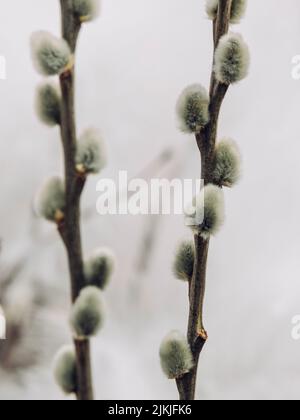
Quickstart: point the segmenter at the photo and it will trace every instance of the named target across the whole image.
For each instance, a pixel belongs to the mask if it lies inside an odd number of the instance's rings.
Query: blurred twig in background
[[[6,339],[0,341],[0,366],[10,374],[18,375],[21,372],[37,364],[41,354],[41,350],[38,342],[33,339],[34,335],[39,336],[39,327],[35,321],[40,307],[44,305],[46,300],[46,295],[41,285],[37,282],[32,281],[27,283],[25,291],[23,279],[21,276],[24,271],[26,262],[23,257],[12,266],[0,269],[0,305],[3,307],[6,320]]]

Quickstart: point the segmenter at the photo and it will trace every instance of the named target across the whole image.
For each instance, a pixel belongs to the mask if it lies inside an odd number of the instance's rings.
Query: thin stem
[[[74,340],[76,352],[77,360],[77,372],[78,370],[77,376],[79,376],[79,371],[81,376],[78,384],[77,395],[77,399],[80,401],[91,401],[94,399],[93,392],[92,370],[91,366],[90,347],[90,340]]]
[[[195,263],[193,277],[190,286],[190,307],[188,329],[188,339],[192,352],[194,360],[194,366],[192,371],[177,381],[177,385],[181,400],[194,400],[195,398],[196,383],[199,359],[201,352],[207,339],[207,334],[204,327],[203,316],[203,310],[205,293],[207,265],[209,245],[209,241],[203,239],[199,234],[195,234]]]
[[[177,380],[177,386],[181,400],[195,400],[195,395],[198,367],[200,355],[206,342],[208,337],[204,326],[203,315],[203,311],[205,295],[207,266],[209,246],[209,240],[205,240],[197,233],[194,238],[195,244],[195,262],[193,275],[189,289],[189,294],[190,306],[188,328],[188,341],[192,351],[194,362],[194,367],[188,374]],[[206,127],[196,136],[197,143],[201,156],[202,163],[201,168],[201,177],[206,185],[212,182],[212,172],[214,160],[219,116],[222,104],[228,89],[227,85],[218,82],[215,77],[214,70],[214,59],[213,61],[210,86],[210,120]],[[224,35],[228,32],[230,17],[232,0],[219,0],[219,5],[217,18],[213,23],[213,31],[214,55],[220,39]]]
[[[209,242],[208,240],[204,240],[199,234],[195,234],[195,260],[194,273],[191,284],[190,305],[190,311],[188,331],[188,339],[190,343],[194,343],[198,336],[203,336],[205,330],[203,320],[203,308],[205,292],[206,280],[206,273]],[[201,278],[201,282],[197,281]]]
[[[85,179],[80,177],[77,173],[76,168],[76,148],[77,140],[75,120],[74,91],[74,84],[75,74],[74,67],[60,76],[60,83],[62,95],[61,116],[61,134],[64,153],[65,173],[66,205],[64,222],[59,228],[64,243],[67,251],[71,283],[72,295],[72,302],[74,303],[85,284],[80,223],[80,197],[85,184]],[[81,340],[74,339],[76,353],[77,375],[77,396],[78,400],[93,400],[92,375],[91,371],[90,344],[88,340]],[[62,20],[62,33],[65,40],[69,43],[72,52],[75,56],[77,39],[80,31],[80,24],[74,15],[73,10],[72,0],[60,0],[61,4]]]
[[[219,41],[222,37],[222,36],[228,32],[229,28],[232,4],[232,0],[219,0],[219,5],[217,18],[216,29],[215,47],[218,45]]]

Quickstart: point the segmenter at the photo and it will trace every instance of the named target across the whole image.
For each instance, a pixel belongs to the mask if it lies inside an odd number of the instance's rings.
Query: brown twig
[[[83,264],[82,247],[80,223],[80,198],[86,180],[80,176],[76,170],[76,148],[77,140],[75,120],[74,91],[74,84],[75,72],[73,67],[60,76],[60,83],[62,94],[61,119],[61,134],[64,153],[65,171],[66,205],[64,222],[58,227],[67,251],[71,282],[72,296],[72,302],[74,302],[80,293],[85,284]],[[93,400],[93,394],[90,351],[90,345],[89,340],[81,340],[74,339],[75,344],[77,365],[77,396],[78,400]],[[62,17],[62,35],[69,44],[72,52],[75,56],[77,41],[81,25],[75,16],[73,10],[72,0],[60,0]]]
[[[188,327],[188,341],[192,351],[194,362],[194,367],[188,374],[177,380],[177,385],[181,400],[194,400],[195,396],[198,367],[200,355],[206,342],[208,337],[204,326],[203,317],[203,309],[205,293],[207,265],[209,246],[209,240],[205,240],[197,233],[194,238],[195,242],[195,261],[193,277],[190,283],[189,291],[190,307]],[[222,104],[228,89],[227,85],[217,82],[214,73],[214,61],[211,75],[210,94],[210,120],[206,127],[196,136],[197,143],[201,156],[202,165],[201,173],[201,177],[205,185],[212,183],[212,169],[213,167],[219,117]],[[214,53],[222,36],[228,33],[230,17],[232,0],[219,0],[218,14],[216,19],[213,24]]]

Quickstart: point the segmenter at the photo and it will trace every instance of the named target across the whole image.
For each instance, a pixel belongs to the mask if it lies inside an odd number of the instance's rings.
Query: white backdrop
[[[229,90],[221,115],[220,136],[232,136],[240,145],[244,159],[243,180],[236,189],[226,192],[227,222],[221,233],[213,240],[209,260],[209,273],[205,316],[209,339],[201,360],[197,396],[206,399],[298,399],[300,395],[300,343],[291,339],[291,318],[300,312],[300,223],[299,165],[300,145],[299,135],[300,83],[291,78],[291,58],[300,53],[300,6],[298,0],[249,0],[247,18],[235,30],[241,31],[251,50],[252,60],[250,75],[247,80]],[[103,0],[102,17],[94,23],[84,26],[78,50],[77,91],[78,130],[92,124],[99,126],[108,145],[109,165],[102,176],[116,176],[120,168],[136,175],[166,148],[174,148],[174,160],[154,176],[196,177],[199,172],[199,158],[193,139],[183,135],[176,128],[174,105],[181,90],[188,84],[197,82],[208,84],[212,53],[211,24],[205,17],[204,0]],[[2,264],[10,263],[26,254],[26,265],[19,283],[19,302],[24,304],[27,281],[32,278],[44,283],[54,297],[42,314],[36,314],[43,326],[44,338],[37,345],[43,347],[43,357],[37,366],[22,373],[21,382],[10,371],[0,375],[0,399],[58,399],[63,397],[51,378],[51,357],[60,345],[70,340],[65,305],[68,289],[65,255],[52,227],[39,222],[32,227],[30,206],[34,195],[44,178],[61,170],[61,152],[57,129],[50,130],[37,121],[32,106],[35,86],[40,79],[33,69],[30,58],[29,37],[34,30],[44,29],[59,33],[59,2],[54,0],[12,0],[2,4],[0,22],[0,53],[7,59],[7,81],[0,81],[0,192],[0,235],[3,240]],[[87,253],[100,243],[114,248],[118,261],[118,266],[107,296],[108,310],[106,327],[94,344],[94,369],[98,399],[169,399],[177,397],[175,385],[164,378],[159,367],[158,348],[162,337],[171,329],[186,329],[187,303],[185,287],[172,278],[171,267],[174,249],[181,238],[188,236],[181,217],[164,217],[157,219],[126,217],[99,218],[96,214],[96,177],[90,183],[84,198],[85,206],[92,208],[92,216],[85,223],[84,240]],[[155,242],[147,273],[133,272],[147,230],[153,232],[155,227]]]

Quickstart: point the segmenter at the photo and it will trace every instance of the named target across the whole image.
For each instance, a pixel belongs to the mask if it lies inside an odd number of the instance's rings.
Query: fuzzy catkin
[[[193,84],[195,85],[188,86],[182,93],[179,98],[177,103],[176,110],[181,130],[186,133],[196,133],[200,132],[203,127],[208,123],[209,119],[209,98],[208,94],[206,90],[202,85],[198,84]]]
[[[195,247],[193,241],[185,241],[180,244],[176,253],[175,260],[173,268],[173,272],[176,278],[180,280],[186,281],[190,281],[192,279],[194,267],[195,255]]]
[[[232,3],[231,13],[231,17],[230,22],[233,24],[239,24],[243,17],[245,16],[247,7],[247,0],[233,0]]]
[[[218,233],[220,229],[224,222],[224,196],[223,191],[219,188],[213,185],[209,185],[203,188],[202,194],[204,195],[204,218],[202,223],[200,227],[200,232],[201,236],[205,239],[209,239],[210,236]]]
[[[34,33],[31,38],[31,49],[33,62],[37,71],[43,75],[48,76],[52,76],[60,74],[69,66],[72,59],[72,55],[68,44],[63,38],[58,38],[46,31],[40,31]]]
[[[212,20],[216,19],[218,11],[218,4],[219,0],[207,0],[206,3],[206,12],[208,16],[208,18]]]
[[[239,181],[241,173],[241,156],[237,144],[233,140],[229,139],[224,139],[217,144],[215,154],[215,166],[213,174],[214,183],[219,186],[232,187]]]
[[[65,187],[63,182],[61,178],[57,177],[53,177],[46,181],[46,182],[40,191],[37,197],[37,209],[39,214],[47,220],[53,222],[58,222],[62,220],[64,215],[65,207]]]
[[[230,23],[233,24],[238,24],[245,15],[247,7],[247,0],[232,0],[232,4],[230,18]],[[217,18],[218,10],[218,4],[219,0],[207,0],[206,5],[206,11],[209,18],[209,19],[214,20]]]
[[[93,20],[98,17],[99,13],[100,5],[100,0],[73,0],[73,6],[75,15],[79,17],[79,19],[83,22],[85,22]]]
[[[104,168],[106,164],[106,154],[105,147],[104,143],[100,134],[96,129],[90,128],[85,131],[79,139],[77,146],[76,163],[78,170],[85,173],[96,174],[100,172]]]
[[[61,120],[61,95],[60,90],[57,84],[47,82],[41,85],[37,88],[36,95],[35,105],[37,114],[41,121],[47,125],[52,126],[59,125]]]
[[[229,85],[243,80],[248,74],[250,62],[250,56],[248,47],[240,34],[230,33],[221,38],[215,53],[215,71],[216,79],[221,83]]]
[[[115,263],[115,259],[111,251],[105,248],[101,248],[96,250],[90,258],[85,261],[84,266],[84,272],[86,280],[89,285],[97,287],[103,290],[108,286],[111,276],[113,272]]]
[[[71,312],[70,321],[71,326],[76,338],[83,339],[95,336],[101,328],[103,324],[104,316],[104,305],[102,295],[99,289],[95,287],[90,286],[83,289],[74,304]]]
[[[217,234],[224,222],[224,195],[222,189],[214,185],[210,184],[203,188],[198,196],[194,200],[192,207],[187,209],[186,214],[186,219],[187,225],[191,227],[193,231],[201,236],[204,240],[208,240],[213,235]]]
[[[189,372],[193,367],[193,358],[191,350],[186,338],[179,331],[173,331],[169,333],[163,341],[160,348],[160,355],[161,365],[164,372],[168,379],[177,379],[183,376]]]
[[[77,385],[76,360],[74,348],[71,346],[65,346],[58,352],[55,358],[54,363],[54,375],[56,382],[63,392],[67,394],[71,394],[76,393]]]

